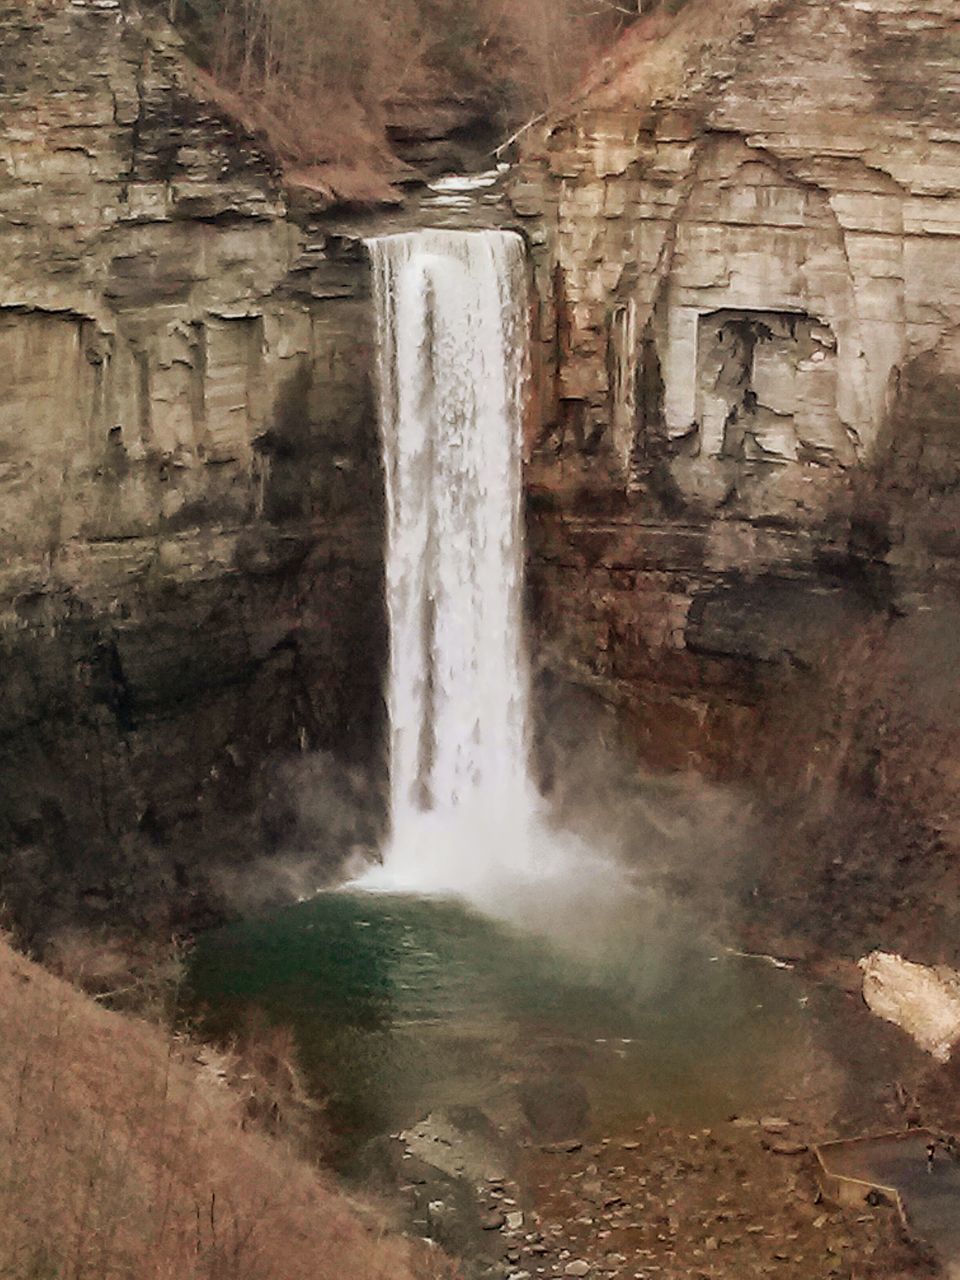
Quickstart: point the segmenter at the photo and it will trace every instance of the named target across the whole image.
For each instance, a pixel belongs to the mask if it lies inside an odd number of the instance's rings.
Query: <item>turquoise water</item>
[[[439,1107],[473,1103],[510,1125],[520,1114],[518,1096],[545,1079],[573,1082],[589,1100],[594,1131],[611,1131],[651,1112],[682,1124],[707,1124],[775,1100],[789,1084],[789,1067],[810,1026],[809,997],[795,975],[711,950],[696,941],[696,931],[665,917],[641,918],[629,908],[584,938],[552,940],[482,916],[454,902],[338,892],[226,927],[203,936],[193,956],[188,1004],[213,1034],[230,1034],[253,1011],[294,1028],[303,1065],[313,1090],[326,1101],[326,1120],[336,1137],[335,1161],[345,1168],[368,1140],[397,1130]]]

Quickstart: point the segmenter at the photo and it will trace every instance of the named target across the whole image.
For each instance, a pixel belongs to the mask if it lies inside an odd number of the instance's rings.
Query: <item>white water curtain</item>
[[[521,239],[511,232],[427,230],[370,240],[378,329],[380,401],[388,511],[387,592],[391,637],[389,683],[392,842],[386,854],[387,866],[422,858],[428,819],[435,831],[460,817],[485,826],[498,813],[518,822],[531,805],[528,775],[528,679],[522,625],[523,556],[521,510],[522,403],[527,347],[524,256]],[[471,856],[450,848],[449,859]]]

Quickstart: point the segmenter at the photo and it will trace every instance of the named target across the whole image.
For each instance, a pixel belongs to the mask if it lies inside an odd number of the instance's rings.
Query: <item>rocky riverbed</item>
[[[585,1142],[576,1139],[524,1147],[511,1177],[496,1172],[477,1179],[475,1205],[483,1238],[466,1267],[469,1273],[523,1280],[569,1277],[617,1277],[647,1280],[728,1280],[773,1275],[799,1280],[828,1277],[850,1280],[889,1280],[936,1274],[936,1267],[924,1246],[908,1237],[894,1208],[885,1204],[843,1210],[822,1200],[810,1146],[815,1127],[788,1117],[739,1117],[699,1131],[675,1127],[651,1116],[628,1132]],[[464,1231],[454,1194],[441,1192],[418,1157],[407,1151],[410,1179],[405,1188],[418,1206],[420,1228],[438,1233],[450,1248]]]
[[[822,1202],[808,1144],[809,1130],[780,1118],[740,1119],[694,1132],[679,1131],[652,1117],[628,1136],[618,1135],[569,1153],[529,1152],[525,1172],[534,1197],[529,1230],[509,1245],[505,1259],[516,1264],[511,1276],[611,1276],[662,1280],[776,1275],[808,1280],[815,1276],[874,1278],[928,1274],[924,1256],[910,1245],[892,1208],[880,1206],[862,1212],[836,1209]]]

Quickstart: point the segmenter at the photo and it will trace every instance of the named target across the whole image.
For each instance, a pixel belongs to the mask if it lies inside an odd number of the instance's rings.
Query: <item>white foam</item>
[[[447,193],[452,192],[471,192],[485,189],[495,185],[501,176],[501,169],[495,169],[472,175],[453,175],[442,177],[428,184],[428,190],[435,192]]]

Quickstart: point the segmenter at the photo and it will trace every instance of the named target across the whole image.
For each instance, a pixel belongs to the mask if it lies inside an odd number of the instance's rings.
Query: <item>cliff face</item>
[[[955,661],[960,504],[960,23],[953,0],[692,0],[668,30],[641,23],[570,113],[530,139],[513,187],[514,209],[529,221],[540,298],[537,379],[544,428],[529,440],[531,591],[534,617],[548,663],[626,706],[651,760],[743,777],[772,776],[806,790],[829,781],[825,814],[844,793],[910,808],[928,823],[923,856],[931,867],[959,828],[956,758],[942,694],[910,701],[904,683]],[[939,736],[939,756],[906,751],[927,730]],[[911,799],[902,781],[932,771]],[[926,615],[924,659],[914,633]]]
[[[153,28],[112,0],[26,5],[9,1],[0,5],[0,568],[0,873],[6,898],[45,911],[35,886],[69,881],[94,908],[111,902],[127,867],[130,891],[187,872],[194,850],[205,842],[264,850],[297,839],[296,819],[275,765],[307,748],[367,761],[379,740],[385,627],[382,615],[382,482],[369,376],[372,323],[360,248],[303,219],[294,224],[269,161],[202,99],[168,27]]]
[[[919,865],[939,891],[960,864],[960,705],[956,705],[960,501],[960,24],[949,0],[692,0],[667,28],[641,22],[572,111],[530,140],[511,187],[514,210],[527,226],[537,286],[536,398],[528,443],[530,594],[543,666],[596,689],[626,711],[651,762],[769,781],[802,799],[823,829],[794,860],[836,899],[862,887],[878,820],[908,852],[889,859],[885,893],[908,907]],[[321,784],[349,807],[351,780],[337,764],[376,761],[383,728],[382,480],[370,382],[373,323],[361,247],[331,219],[291,210],[270,160],[208,100],[169,29],[112,0],[0,0],[0,650],[0,891],[37,921],[50,914],[37,885],[66,886],[93,910],[190,881],[199,855],[324,847],[326,818],[344,805],[302,805]],[[359,833],[340,827],[337,845],[375,836],[375,815]],[[797,912],[809,911],[809,883],[798,884]]]

